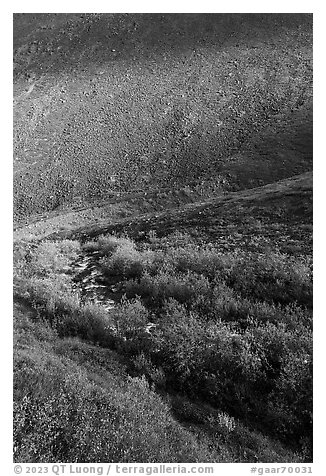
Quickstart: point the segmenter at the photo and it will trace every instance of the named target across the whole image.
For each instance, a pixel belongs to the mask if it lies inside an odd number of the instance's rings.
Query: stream
[[[121,294],[117,288],[117,279],[111,278],[104,276],[102,268],[99,262],[100,254],[97,250],[80,257],[73,265],[71,270],[74,276],[73,280],[76,286],[81,293],[82,302],[90,301],[96,304],[100,304],[107,310],[113,309],[120,300],[121,298]]]

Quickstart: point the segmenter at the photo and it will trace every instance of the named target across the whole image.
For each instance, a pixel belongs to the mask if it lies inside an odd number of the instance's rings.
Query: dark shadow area
[[[264,184],[312,169],[312,67],[311,63],[312,15],[293,14],[67,14],[19,14],[14,17],[15,46],[14,163],[14,208],[18,219],[78,202],[89,203],[109,197],[111,193],[151,190],[162,187],[183,187],[191,182],[214,178],[226,186],[220,190],[236,190]]]
[[[15,76],[41,76],[47,73],[56,74],[62,71],[69,71],[121,60],[135,61],[144,60],[155,60],[158,55],[183,53],[198,47],[241,47],[245,45],[254,47],[257,42],[273,43],[281,35],[296,31],[300,42],[302,29],[312,29],[312,15],[299,14],[124,14],[14,14],[14,48]]]

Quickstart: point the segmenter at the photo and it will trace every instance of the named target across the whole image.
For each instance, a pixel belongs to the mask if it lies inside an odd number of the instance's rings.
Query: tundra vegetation
[[[146,241],[136,242],[126,237],[108,235],[82,243],[72,240],[18,243],[15,248],[17,309],[15,339],[15,460],[20,461],[266,461],[305,461],[311,458],[312,412],[312,262],[307,256],[292,256],[279,252],[233,250],[222,253],[216,243],[198,243],[189,235],[176,233],[160,239],[152,232]],[[82,289],[75,279],[70,267],[81,254],[94,252],[104,280],[114,284],[118,298],[115,306],[108,312],[102,304],[83,299]]]
[[[312,462],[312,14],[15,14],[14,21],[14,458],[15,462]]]

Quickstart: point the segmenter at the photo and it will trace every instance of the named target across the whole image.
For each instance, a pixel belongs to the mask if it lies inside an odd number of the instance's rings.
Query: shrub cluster
[[[104,237],[83,246],[89,251],[97,251],[105,275],[116,278],[125,294],[121,302],[108,312],[99,304],[83,303],[68,274],[63,272],[68,261],[74,258],[79,246],[71,244],[45,244],[51,252],[47,255],[42,244],[31,253],[30,262],[34,263],[33,274],[26,282],[24,293],[39,311],[39,316],[48,320],[61,336],[78,336],[90,342],[114,349],[123,354],[127,360],[130,371],[136,375],[143,376],[159,390],[176,392],[209,404],[231,418],[221,417],[222,428],[232,426],[232,416],[268,434],[294,444],[307,444],[312,434],[312,339],[311,310],[312,288],[311,263],[305,258],[294,258],[278,253],[221,253],[212,245],[197,245],[184,237],[184,244],[173,247],[153,237],[147,245],[138,246],[128,238]]]
[[[106,372],[104,379],[98,375],[97,379],[92,381],[88,378],[86,372],[66,358],[60,358],[54,354],[38,348],[28,352],[21,349],[15,356],[14,402],[14,461],[19,462],[81,462],[85,463],[92,462],[194,462],[219,460],[219,455],[203,441],[199,441],[189,432],[183,429],[170,415],[168,407],[157,394],[153,392],[144,378],[118,379]]]
[[[134,306],[139,298],[145,307],[143,313],[145,320],[134,336],[127,337],[129,347],[135,355],[134,365],[158,385],[173,388],[192,397],[196,396],[234,415],[254,422],[272,433],[285,438],[297,439],[297,435],[311,434],[312,349],[311,345],[312,313],[312,279],[311,262],[305,257],[292,257],[278,252],[265,254],[250,252],[222,253],[212,245],[199,245],[183,237],[183,243],[168,247],[165,239],[159,247],[159,239],[152,237],[150,244],[137,249],[134,244],[135,254],[130,258],[129,252],[123,255],[130,267],[137,252],[138,276],[127,280],[123,279],[123,288],[128,299],[134,299]],[[157,324],[148,336],[144,338],[145,321],[151,319]],[[130,311],[118,318],[121,323],[129,315]],[[109,259],[114,262],[114,252]]]

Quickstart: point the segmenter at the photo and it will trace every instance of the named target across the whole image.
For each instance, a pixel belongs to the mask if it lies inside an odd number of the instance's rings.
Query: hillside
[[[313,183],[312,170],[312,15],[298,14],[14,14],[14,461],[28,463],[58,462],[231,463],[306,463],[312,461],[312,327],[313,309],[312,226]]]
[[[94,461],[195,462],[290,462],[311,461],[312,305],[311,249],[312,245],[312,175],[308,173],[276,183],[159,213],[151,213],[137,217],[47,234],[46,240],[37,235],[24,238],[24,228],[18,230],[14,248],[15,274],[14,282],[15,310],[15,461]],[[86,424],[98,442],[97,447],[70,437],[71,419],[72,414],[77,435],[82,435]],[[60,217],[41,223],[50,232]],[[147,446],[148,438],[159,440],[159,445]],[[99,418],[106,425],[97,432]],[[105,446],[113,437],[121,442]],[[48,437],[40,442],[39,435],[45,433]],[[159,419],[159,427],[152,424]]]
[[[306,248],[307,253],[312,252],[312,173],[306,173],[292,178],[261,187],[240,192],[229,193],[224,196],[158,213],[142,215],[130,220],[130,218],[118,221],[112,224],[102,224],[98,222],[94,225],[85,227],[69,232],[56,233],[49,237],[76,238],[92,238],[105,233],[119,232],[138,239],[153,231],[160,237],[169,235],[175,232],[184,232],[217,243],[222,247],[222,237],[234,240],[237,233],[244,248],[248,245],[246,238],[250,240],[253,236],[271,238],[275,247],[278,238],[285,243],[278,243],[279,246],[291,246],[291,238],[300,244],[299,249],[301,253]]]
[[[109,198],[113,193],[184,185],[191,182],[215,178],[221,191],[256,186],[310,170],[312,157],[312,17],[308,15],[182,14],[98,14],[39,14],[16,14],[14,18],[14,187],[15,216],[19,219],[63,206]]]

